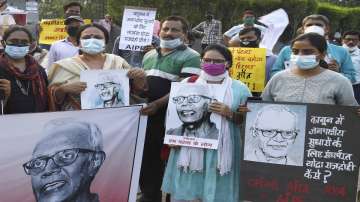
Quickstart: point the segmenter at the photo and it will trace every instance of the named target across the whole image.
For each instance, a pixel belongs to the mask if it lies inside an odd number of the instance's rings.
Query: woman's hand
[[[209,111],[218,114],[227,118],[232,119],[233,112],[231,110],[228,106],[223,103],[215,101],[215,102],[210,103],[209,106]]]
[[[82,82],[78,81],[80,82],[74,82],[68,83],[61,85],[59,90],[63,91],[62,92],[67,94],[78,95],[82,92],[87,88],[87,86],[86,82]]]
[[[246,105],[239,105],[239,109],[238,107],[237,112],[238,112],[243,115],[246,115],[247,112],[251,112],[250,111],[247,107]]]
[[[144,70],[139,68],[133,68],[129,70],[127,74],[128,78],[133,80],[131,88],[135,91],[135,92],[144,90],[146,87],[146,74]]]
[[[9,80],[5,79],[0,79],[0,91],[1,89],[4,93],[5,99],[6,100],[10,97],[11,93],[11,82]]]

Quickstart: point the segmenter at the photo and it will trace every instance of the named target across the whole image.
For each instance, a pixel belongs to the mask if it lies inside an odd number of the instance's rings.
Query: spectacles
[[[42,156],[31,160],[24,164],[23,165],[24,170],[27,175],[31,175],[34,176],[40,174],[46,167],[50,159],[52,159],[55,164],[60,167],[68,166],[69,165],[75,162],[80,152],[85,153],[94,152],[96,151],[91,150],[76,148],[72,149],[69,149],[60,151],[51,156]]]
[[[202,58],[202,63],[210,63],[217,64],[221,64],[226,62],[226,60],[222,59],[216,59],[206,58]]]
[[[95,88],[99,89],[100,90],[108,89],[109,88],[115,85],[117,83],[111,82],[105,82],[107,83],[95,84]]]
[[[22,47],[30,46],[31,45],[27,42],[29,41],[18,41],[14,42],[10,41],[11,42],[5,42],[5,45],[13,46]]]
[[[181,96],[173,97],[172,99],[175,104],[180,104],[184,103],[185,99],[187,102],[187,103],[191,104],[201,102],[199,101],[203,98],[205,99],[214,100],[211,98],[206,96],[198,95],[190,95],[188,96]]]
[[[296,130],[290,131],[286,131],[273,129],[271,130],[266,130],[257,128],[253,129],[262,135],[262,136],[270,138],[274,138],[277,134],[281,134],[282,138],[287,140],[291,140],[296,138],[297,134],[297,132]]]

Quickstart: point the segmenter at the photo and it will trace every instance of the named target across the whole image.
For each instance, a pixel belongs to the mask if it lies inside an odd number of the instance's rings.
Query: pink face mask
[[[214,63],[216,64],[210,63],[202,63],[202,66],[201,64],[203,71],[204,71],[208,74],[212,76],[217,76],[222,74],[226,71],[226,67],[225,64],[221,63]]]

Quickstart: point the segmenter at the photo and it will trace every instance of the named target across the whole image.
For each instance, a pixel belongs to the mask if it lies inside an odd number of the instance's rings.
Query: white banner
[[[125,7],[123,15],[122,26],[120,38],[119,49],[124,50],[139,51],[143,50],[144,46],[151,45],[153,34],[154,23],[156,15],[156,9],[135,7]]]
[[[10,115],[0,117],[1,134],[0,139],[0,191],[1,201],[19,201],[23,202],[44,201],[99,201],[103,202],[126,201],[135,202],[138,188],[138,182],[141,165],[147,118],[139,115],[139,111],[143,106],[133,106],[129,107],[63,112]]]

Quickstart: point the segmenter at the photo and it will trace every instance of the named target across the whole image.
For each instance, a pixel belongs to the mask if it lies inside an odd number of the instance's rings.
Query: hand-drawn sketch
[[[105,153],[103,150],[103,141],[102,133],[96,124],[71,120],[60,119],[49,121],[42,132],[43,138],[38,142],[33,151],[32,159],[23,165],[26,174],[31,176],[32,188],[37,202],[58,201],[88,201],[95,202],[99,201],[99,196],[95,193],[91,193],[90,189],[92,182],[105,159]]]
[[[269,105],[259,104],[258,108],[253,109],[254,103],[250,103],[253,105],[248,106],[251,111],[247,116],[246,124],[245,145],[244,160],[276,164],[303,166],[304,141],[305,135],[305,127],[306,107],[294,105],[289,106],[277,104],[273,104]]]
[[[81,101],[82,105],[82,109],[104,108],[115,107],[119,107],[129,105],[129,81],[125,74],[121,71],[117,70],[99,71],[94,71],[98,73],[96,74],[92,73],[93,71],[85,71],[82,74],[82,81],[87,82],[88,89],[83,93]]]
[[[171,98],[171,102],[176,105],[176,111],[178,117],[182,123],[182,125],[176,128],[171,128],[167,130],[166,135],[175,135],[179,136],[192,137],[212,139],[218,139],[218,134],[219,130],[216,128],[216,124],[211,121],[210,118],[211,114],[208,110],[208,106],[211,101],[215,99],[209,97],[210,93],[208,87],[201,85],[187,85],[179,88],[175,96]],[[174,118],[173,116],[168,118]]]

